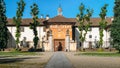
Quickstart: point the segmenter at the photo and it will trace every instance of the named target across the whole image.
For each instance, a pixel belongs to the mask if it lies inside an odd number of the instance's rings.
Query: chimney
[[[106,19],[107,19],[106,15],[105,18]]]
[[[46,20],[49,20],[49,15],[46,15]]]
[[[115,19],[112,17],[111,20],[112,21]]]
[[[41,19],[43,19],[43,14],[41,14]]]

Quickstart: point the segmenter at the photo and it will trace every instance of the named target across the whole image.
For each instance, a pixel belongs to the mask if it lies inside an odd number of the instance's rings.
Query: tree
[[[120,54],[120,0],[115,0],[114,13],[114,19],[111,26],[110,33],[111,31],[111,36],[114,46],[119,52]]]
[[[89,31],[90,25],[93,23],[91,22],[90,21],[90,17],[92,16],[93,10],[86,9],[88,10],[86,10],[87,14],[85,16],[86,24],[84,29],[85,33],[84,34],[84,38],[85,38],[88,31]]]
[[[33,23],[30,23],[30,29],[33,29],[34,36],[33,40],[35,48],[35,50],[38,44],[39,39],[38,36],[37,31],[37,27],[39,24],[38,20],[37,22],[39,12],[38,5],[34,3],[31,7],[31,14],[33,18]]]
[[[25,7],[25,3],[24,0],[19,0],[21,1],[17,3],[18,5],[17,12],[16,13],[16,17],[13,17],[14,22],[16,26],[16,36],[15,34],[16,40],[16,47],[18,50],[20,41],[19,39],[21,35],[20,28],[20,26],[22,22],[22,18]]]
[[[0,50],[3,49],[3,52],[6,47],[8,42],[8,32],[6,24],[7,24],[7,18],[5,14],[6,12],[6,8],[4,0],[0,0]]]
[[[105,17],[106,17],[107,10],[107,6],[109,5],[105,4],[101,9],[101,11],[99,15],[101,19],[101,21],[99,22],[100,30],[99,31],[100,39],[99,43],[100,47],[100,51],[102,49],[103,41],[103,36],[104,36],[103,32],[107,25],[107,22]]]
[[[80,32],[80,36],[79,37],[81,42],[82,50],[83,48],[83,44],[85,40],[87,32],[89,31],[90,26],[91,22],[90,21],[90,17],[92,16],[93,10],[87,9],[86,10],[84,6],[81,2],[81,4],[79,8],[80,13],[78,14],[77,15],[77,21],[78,21],[80,25],[78,27]],[[86,15],[85,13],[86,11]],[[86,23],[85,24],[85,22],[86,22]]]

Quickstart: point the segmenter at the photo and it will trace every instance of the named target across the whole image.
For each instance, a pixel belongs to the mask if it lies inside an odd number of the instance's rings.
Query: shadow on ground
[[[15,63],[20,62],[21,62],[27,59],[33,59],[38,57],[28,57],[18,58],[11,56],[3,56],[1,57],[0,58],[0,64]]]

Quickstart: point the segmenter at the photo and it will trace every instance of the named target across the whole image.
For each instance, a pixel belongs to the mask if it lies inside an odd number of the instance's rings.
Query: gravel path
[[[33,56],[25,56],[25,57],[34,57],[30,59],[25,59],[23,62],[27,62],[27,63],[47,63],[53,54],[53,52],[40,52],[40,54],[43,54],[43,55],[38,55],[38,56],[35,56],[33,55]],[[38,54],[39,54],[39,51]],[[24,56],[23,57],[24,57]],[[35,57],[35,58],[34,58]]]
[[[66,57],[63,52],[55,52],[51,59],[50,60],[47,64],[45,68],[73,68],[72,64],[70,62]]]
[[[73,55],[76,53],[74,52],[68,52],[70,53],[65,53],[74,66],[76,68],[120,68],[120,57],[103,57],[89,56],[85,56],[81,55],[77,56]]]
[[[4,57],[0,56],[0,68],[6,68],[5,65],[9,65],[6,67],[9,68],[11,65],[11,68],[17,68],[12,66],[21,66],[18,68],[43,68],[45,65],[45,68],[120,68],[120,57],[108,57],[92,56],[87,56],[81,55],[77,56],[73,54],[76,54],[76,52],[43,52],[42,54],[44,55],[33,56],[35,55],[31,56],[22,56],[8,57],[10,56]],[[47,65],[44,64],[48,63],[47,64]]]
[[[29,55],[25,56],[26,55],[22,56],[23,55],[19,56],[11,56],[13,57],[9,56],[2,56],[4,57],[0,56],[0,68],[44,68],[44,67],[49,60],[53,54],[53,52],[42,52],[44,53],[40,52],[36,52],[39,54],[44,54],[42,55],[33,55],[27,56]]]

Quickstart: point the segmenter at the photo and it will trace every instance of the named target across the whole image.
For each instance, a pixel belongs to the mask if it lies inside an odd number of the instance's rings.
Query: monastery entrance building
[[[49,41],[49,46],[52,46],[48,48],[49,49],[50,48],[52,52],[53,51],[71,51],[69,50],[73,48],[70,47],[70,41],[72,41],[74,36],[73,36],[75,32],[73,32],[74,30],[73,26],[74,26],[76,22],[72,21],[70,18],[66,18],[63,16],[62,15],[62,9],[60,6],[58,9],[58,15],[56,17],[52,18],[49,19],[48,17],[48,20],[45,22],[44,22],[46,26],[47,40],[49,40],[48,43]],[[44,44],[45,48],[46,48],[46,47]],[[76,50],[76,49],[77,48],[73,49]]]
[[[71,22],[70,19],[68,19],[62,16],[63,15],[59,15],[55,17],[50,19],[50,20],[46,22],[47,27],[46,31],[47,35],[47,37],[50,37],[51,35],[53,42],[52,40],[53,44],[52,42],[53,46],[53,50],[56,51],[63,51],[67,50],[67,42],[71,42],[69,41],[72,40],[73,34],[73,27],[75,23],[76,22]]]
[[[80,42],[81,42],[79,38],[80,33],[79,28],[78,30],[80,24],[79,23],[76,19],[77,18],[67,18],[62,15],[62,9],[60,6],[58,9],[58,15],[52,18],[49,18],[49,16],[46,16],[46,18],[41,18],[37,20],[41,23],[40,24],[37,28],[38,34],[39,39],[40,39],[38,44],[38,48],[40,48],[45,51],[75,51],[79,48],[81,47]],[[99,18],[92,18],[90,19],[92,23],[90,27],[90,29],[87,33],[86,35],[86,39],[83,44],[83,47],[86,48],[97,48],[98,43],[99,39],[99,23],[101,19]],[[33,48],[34,46],[33,39],[34,37],[33,32],[29,27],[31,22],[33,22],[34,21],[30,18],[31,19],[23,19],[21,25],[21,29],[20,27],[21,34],[20,41],[22,41],[26,42],[26,45],[24,45],[20,44],[20,47],[26,47]],[[9,42],[7,47],[9,48],[14,47],[15,49],[15,34],[16,28],[14,22],[13,24],[13,19],[8,19],[8,22],[7,27],[9,31]],[[108,21],[106,30],[104,30],[103,45],[104,48],[108,48],[110,45],[109,40],[110,42],[110,34],[109,29],[112,22],[112,18],[107,18],[106,17],[107,23]]]

